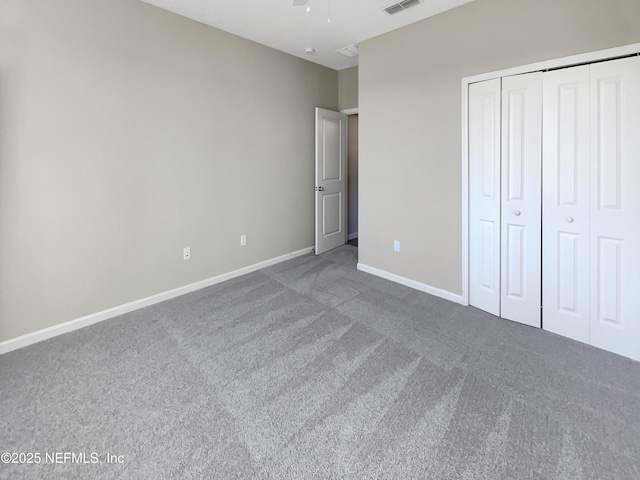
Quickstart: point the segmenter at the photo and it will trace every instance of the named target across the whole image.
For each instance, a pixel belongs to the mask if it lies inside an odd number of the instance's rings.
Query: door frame
[[[346,215],[347,229],[347,243],[350,241],[348,232],[349,224],[349,204],[350,200],[349,183],[349,174],[350,176],[349,167],[349,162],[348,151],[347,153],[347,178],[346,193],[347,211]],[[347,115],[347,130],[346,137],[347,143],[349,140],[349,126],[348,117],[354,115],[359,115],[359,107],[343,109],[339,112]]]
[[[462,293],[460,303],[464,305],[469,305],[469,170],[468,157],[469,153],[468,146],[468,119],[469,97],[468,92],[470,84],[492,79],[535,72],[568,67],[584,64],[636,55],[640,56],[640,42],[629,45],[596,51],[549,60],[462,78],[461,83],[462,105],[462,238]]]

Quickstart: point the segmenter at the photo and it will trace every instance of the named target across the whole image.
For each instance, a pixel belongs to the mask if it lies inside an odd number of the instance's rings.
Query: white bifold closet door
[[[469,267],[469,301],[471,305],[495,315],[500,316],[500,299],[501,285],[500,281],[501,229],[500,203],[501,199],[500,165],[501,141],[501,78],[473,84],[469,86],[469,253],[470,262]]]
[[[544,79],[544,161],[543,242],[544,328],[616,353],[640,360],[640,58],[634,57],[546,73]]]
[[[542,144],[542,72],[502,78],[502,156],[501,163],[502,191],[501,214],[501,317],[532,326],[541,327],[541,178]]]
[[[497,79],[469,85],[469,299],[472,305],[499,316],[533,326],[542,326],[548,330],[640,361],[640,57],[631,57],[543,73],[539,72]]]
[[[542,74],[538,72],[472,84],[469,88],[469,225],[470,240],[469,261],[470,304],[488,312],[528,325],[540,327],[541,273],[541,216]]]
[[[589,289],[590,175],[590,126],[589,65],[544,73],[544,143],[543,166],[544,174],[543,197],[543,305],[544,329],[589,344]]]

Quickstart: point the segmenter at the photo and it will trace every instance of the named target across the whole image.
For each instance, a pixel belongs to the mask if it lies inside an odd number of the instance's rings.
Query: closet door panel
[[[592,247],[590,271],[591,298],[590,319],[591,344],[619,354],[640,360],[640,57],[633,57],[591,65],[591,173],[591,243]]]
[[[542,250],[543,328],[585,343],[589,342],[589,171],[589,66],[581,66],[545,73],[543,79],[543,207]]]
[[[475,84],[469,85],[469,233],[470,237],[469,248],[469,304],[495,315],[500,315],[500,144],[500,97],[501,83],[500,78]]]
[[[502,78],[502,122],[501,163],[502,167],[501,236],[502,247],[501,254],[501,317],[536,327],[541,327],[540,303],[541,299],[541,161],[542,135],[542,72]]]

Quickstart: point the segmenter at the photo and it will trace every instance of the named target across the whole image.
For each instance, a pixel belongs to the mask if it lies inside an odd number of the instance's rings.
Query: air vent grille
[[[404,8],[399,4],[394,4],[390,6],[389,6],[384,9],[388,14],[392,15],[399,12],[404,10]]]
[[[351,58],[355,57],[359,55],[359,46],[354,44],[343,48],[338,50],[336,50],[336,52],[345,56]]]
[[[421,0],[403,0],[403,1],[390,5],[384,8],[387,13],[391,15],[398,13],[409,8],[417,5],[421,3]]]
[[[405,0],[399,3],[404,8],[406,9],[417,5],[420,3],[420,0]]]

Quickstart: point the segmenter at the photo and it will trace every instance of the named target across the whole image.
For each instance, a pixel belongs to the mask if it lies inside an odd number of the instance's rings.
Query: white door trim
[[[638,54],[640,55],[640,43],[634,44],[570,56],[530,64],[462,78],[461,82],[462,106],[462,232],[462,305],[469,305],[469,211],[468,204],[469,200],[468,135],[468,88],[470,84],[486,80],[515,75],[571,66]]]
[[[349,208],[350,202],[349,179],[349,157],[347,152],[347,178],[346,196],[347,210],[346,214],[347,230],[349,226]],[[343,109],[339,112],[345,114],[349,117],[352,115],[359,115],[359,107]],[[358,231],[351,234],[347,234],[347,242],[359,237],[358,236]],[[346,141],[349,142],[349,123],[347,120],[347,126]]]

